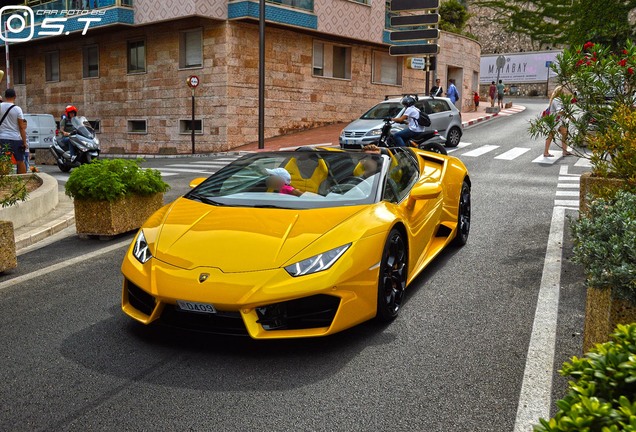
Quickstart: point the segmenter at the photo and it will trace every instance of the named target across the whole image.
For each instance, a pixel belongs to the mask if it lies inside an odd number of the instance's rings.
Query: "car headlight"
[[[351,245],[350,243],[331,250],[293,264],[285,267],[285,269],[291,276],[295,277],[314,273],[329,269],[345,252]]]
[[[374,129],[366,133],[366,136],[378,136],[382,134],[382,130],[380,129]]]
[[[344,137],[345,133],[345,129],[343,129],[340,134],[340,137]]]
[[[143,232],[143,230],[140,230],[139,233],[134,241],[134,245],[132,253],[135,258],[142,264],[147,262],[152,256]]]

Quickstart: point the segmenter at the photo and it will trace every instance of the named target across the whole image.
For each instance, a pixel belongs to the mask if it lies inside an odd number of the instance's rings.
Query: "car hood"
[[[352,122],[343,129],[346,131],[364,131],[366,132],[373,129],[378,129],[382,128],[383,124],[383,120],[375,120],[357,119]]]
[[[214,206],[181,198],[172,205],[164,219],[153,249],[153,255],[158,259],[178,267],[189,269],[201,266],[218,268],[225,273],[245,272],[279,268],[317,239],[361,210],[364,206],[341,207],[303,210]],[[344,244],[353,239],[342,239]],[[325,252],[321,250],[315,253]]]

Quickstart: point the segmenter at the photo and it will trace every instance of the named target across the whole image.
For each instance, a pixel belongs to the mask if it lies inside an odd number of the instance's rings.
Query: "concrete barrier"
[[[16,229],[32,222],[46,215],[58,205],[59,198],[58,189],[58,181],[53,177],[44,173],[37,173],[36,175],[43,181],[42,185],[37,189],[30,193],[26,201],[19,202],[15,205],[4,208],[0,208],[0,220],[4,220],[13,222],[13,228]],[[24,174],[24,176],[28,176],[32,174]]]

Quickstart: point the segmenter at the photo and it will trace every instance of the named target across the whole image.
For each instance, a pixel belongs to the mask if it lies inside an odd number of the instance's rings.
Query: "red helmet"
[[[68,118],[71,112],[74,112],[75,115],[77,115],[77,111],[78,111],[76,107],[72,105],[68,105],[65,110],[65,113]]]

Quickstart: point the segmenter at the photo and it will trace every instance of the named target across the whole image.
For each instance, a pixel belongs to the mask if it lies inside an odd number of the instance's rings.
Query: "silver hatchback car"
[[[339,141],[341,148],[359,148],[364,145],[377,143],[380,136],[384,118],[390,117],[394,118],[401,116],[405,109],[401,104],[401,97],[388,99],[376,105],[356,120],[346,126],[340,134]],[[446,147],[456,147],[459,143],[463,133],[461,113],[448,98],[426,96],[419,98],[415,105],[421,111],[429,115],[432,124],[425,131],[437,130],[442,135],[446,137]],[[407,126],[396,124],[394,133]]]

